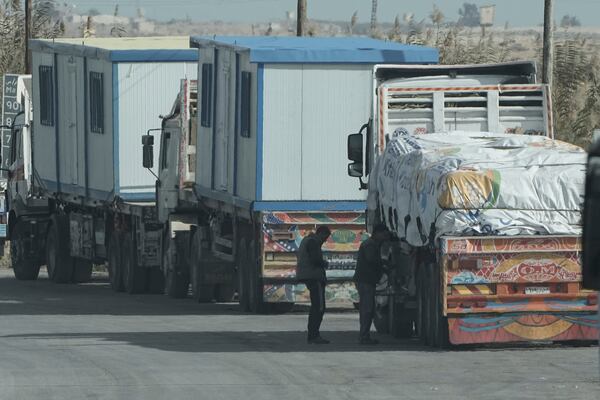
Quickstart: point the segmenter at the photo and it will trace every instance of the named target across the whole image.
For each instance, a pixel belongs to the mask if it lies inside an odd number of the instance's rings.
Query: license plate
[[[530,295],[549,294],[550,294],[550,288],[546,287],[526,287],[525,290],[525,294]]]

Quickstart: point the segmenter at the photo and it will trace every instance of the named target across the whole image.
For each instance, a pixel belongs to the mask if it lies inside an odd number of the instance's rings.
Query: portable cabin
[[[162,125],[158,115],[168,112],[179,90],[180,78],[196,78],[198,54],[196,49],[189,49],[189,37],[147,37],[143,38],[101,38],[46,40],[32,40],[31,45],[32,53],[34,126],[33,165],[41,181],[48,191],[99,201],[112,201],[115,196],[132,201],[154,201],[155,178],[142,167],[141,135]]]
[[[369,119],[374,89],[373,67],[377,64],[437,64],[439,52],[432,48],[364,38],[239,37],[218,36],[214,37],[193,36],[190,40],[191,47],[199,48],[198,78],[199,82],[198,129],[196,174],[197,192],[208,197],[253,203],[253,210],[314,211],[322,210],[337,211],[364,209],[365,194],[360,192],[355,180],[346,175],[346,135],[357,130]]]

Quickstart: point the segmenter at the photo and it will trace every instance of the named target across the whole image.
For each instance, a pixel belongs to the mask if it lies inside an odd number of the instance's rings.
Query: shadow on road
[[[306,344],[306,332],[296,331],[240,331],[236,332],[224,331],[176,332],[133,332],[37,334],[13,335],[0,336],[3,339],[50,340],[53,345],[59,346],[82,345],[89,340],[94,342],[101,341],[144,347],[165,351],[193,353],[228,353],[251,352],[362,352],[393,351],[414,351],[437,352],[438,350],[422,346],[417,339],[398,340],[388,337],[383,337],[381,344],[368,346],[357,344],[357,331],[328,331],[321,334],[333,343],[326,345]]]
[[[67,315],[164,316],[193,315],[249,315],[239,310],[238,303],[208,303],[200,304],[194,301],[189,297],[185,299],[173,299],[163,295],[151,295],[147,294],[135,295],[124,293],[117,293],[112,290],[106,276],[96,275],[89,284],[56,284],[48,280],[45,273],[41,273],[37,281],[20,281],[12,277],[12,271],[2,270],[0,274],[0,315]],[[307,313],[307,307],[302,305],[296,305],[291,313]],[[354,312],[354,310],[339,309],[338,312]]]

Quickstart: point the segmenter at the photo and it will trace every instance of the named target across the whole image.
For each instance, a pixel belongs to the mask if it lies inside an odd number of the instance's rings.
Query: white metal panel
[[[216,67],[216,96],[214,130],[214,179],[215,190],[224,191],[230,191],[231,184],[230,173],[232,162],[230,148],[233,148],[233,141],[232,132],[235,126],[235,119],[230,118],[235,115],[235,103],[231,103],[235,96],[235,56],[233,52],[228,49],[218,51]]]
[[[40,113],[36,110],[41,110],[40,101],[40,96],[39,73],[34,73],[32,77],[34,130],[32,130],[33,140],[33,166],[41,180],[48,182],[56,182],[56,155],[54,149],[56,144],[55,137],[55,127],[42,125],[40,121]],[[34,71],[39,71],[40,65],[49,66],[54,66],[54,58],[53,54],[33,52],[32,57],[32,67]]]
[[[178,93],[181,79],[185,78],[196,79],[197,71],[195,63],[171,62],[173,63],[118,63],[118,128],[118,159],[115,164],[118,165],[118,174],[116,178],[120,194],[145,194],[153,193],[155,189],[155,178],[146,170],[142,166],[142,154],[141,137],[149,129],[160,128],[161,124],[160,115],[165,115],[170,111],[172,104]],[[154,166],[158,166],[158,152],[155,152]]]
[[[302,156],[303,111],[302,106],[303,76],[302,65],[270,65],[264,69],[263,108],[263,169],[262,200],[300,200],[302,196],[302,175],[303,171]],[[322,170],[319,175],[323,174]]]
[[[359,191],[356,179],[348,176],[346,171],[347,159],[346,146],[348,134],[356,132],[369,119],[372,97],[372,65],[304,65],[303,71],[302,100],[302,159],[301,163],[302,179],[301,200],[365,200],[366,193]],[[289,164],[288,168],[298,169],[296,165]]]
[[[208,188],[212,188],[212,163],[213,149],[212,126],[214,126],[214,120],[210,127],[203,127],[201,123],[202,111],[202,78],[201,74],[202,70],[202,64],[214,64],[214,50],[211,48],[204,48],[199,50],[199,58],[201,61],[198,66],[197,72],[198,80],[198,101],[197,126],[196,167],[196,179],[198,184],[203,187]]]
[[[84,143],[83,138],[84,125],[83,90],[83,58],[65,55],[57,55],[57,63],[58,127],[58,147],[59,179],[63,190],[70,193],[85,189],[85,180],[80,168],[83,168],[84,161],[83,156]]]
[[[257,64],[249,62],[249,56],[247,52],[240,54],[240,70],[251,72],[252,76],[251,91],[251,107],[250,114],[251,118],[250,125],[251,126],[250,137],[241,137],[239,134],[236,139],[236,185],[237,189],[235,194],[240,197],[246,199],[255,199],[256,189],[256,172],[257,126],[258,95],[257,74]]]
[[[114,188],[114,182],[113,177],[114,169],[113,146],[113,120],[112,63],[104,60],[98,60],[88,59],[87,64],[88,76],[85,78],[89,80],[89,72],[103,73],[104,95],[104,133],[100,134],[91,132],[88,125],[88,149],[87,153],[88,177],[88,186],[92,197],[96,197],[94,192],[98,192],[102,196],[110,194]]]

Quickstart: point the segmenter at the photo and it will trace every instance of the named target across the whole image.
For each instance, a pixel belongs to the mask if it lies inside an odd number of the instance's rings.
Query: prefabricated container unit
[[[142,167],[142,154],[141,137],[147,130],[161,127],[160,115],[168,112],[178,92],[181,78],[196,79],[198,51],[189,47],[189,38],[165,38],[130,38],[35,40],[31,41],[34,97],[33,165],[41,182],[48,191],[99,201],[112,201],[116,196],[127,201],[152,201],[155,197],[155,178]]]
[[[347,134],[357,131],[369,119],[374,89],[373,68],[375,64],[437,64],[439,52],[432,48],[361,38],[237,37],[191,37],[191,47],[199,48],[198,78],[199,90],[196,185],[197,193],[210,198],[252,205],[253,210],[310,211],[326,210],[335,211],[363,210],[365,193],[360,191],[355,180],[345,174]]]

